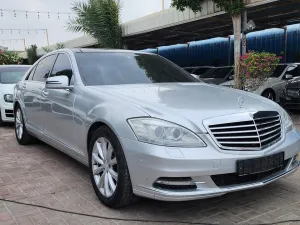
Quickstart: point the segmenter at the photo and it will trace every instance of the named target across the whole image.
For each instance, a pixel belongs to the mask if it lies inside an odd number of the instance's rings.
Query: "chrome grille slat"
[[[235,139],[250,138],[256,138],[257,139],[258,138],[257,135],[255,136],[235,136],[221,137],[215,137],[218,139]]]
[[[220,144],[260,144],[260,142],[259,141],[253,142],[254,141],[249,141],[245,142],[247,141],[243,142],[223,142],[219,141]]]
[[[244,131],[232,131],[226,132],[228,131],[220,132],[212,132],[215,134],[227,134],[242,133],[253,133],[253,132],[257,133],[256,130],[246,130]]]
[[[276,127],[280,126],[280,123],[278,123],[278,124],[267,127],[259,129],[258,130],[257,128],[258,132],[270,129]]]
[[[236,126],[223,126],[211,128],[211,130],[227,129],[237,128],[252,127],[256,126],[253,124],[251,124],[249,125],[241,126],[243,125]]]
[[[281,139],[282,135],[282,128],[280,115],[276,112],[258,112],[259,118],[254,118],[251,120],[247,120],[247,116],[245,121],[231,121],[230,117],[229,120],[230,122],[222,124],[216,124],[208,125],[209,130],[214,139],[220,147],[226,150],[261,150],[270,146],[277,142]]]
[[[275,132],[276,131],[278,131],[282,129],[280,128],[275,129],[277,130],[273,130],[269,132],[262,134],[260,134],[260,137],[263,138],[265,136]]]
[[[280,123],[280,119],[279,118],[276,120],[271,121],[262,123],[256,123],[257,126],[265,125],[268,124],[278,122]]]

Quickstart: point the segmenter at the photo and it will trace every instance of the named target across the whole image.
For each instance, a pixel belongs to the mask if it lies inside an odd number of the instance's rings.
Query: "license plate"
[[[284,152],[268,156],[265,157],[252,159],[242,160],[237,161],[237,167],[238,175],[241,176],[260,173],[265,172],[279,168],[283,166],[284,162]]]

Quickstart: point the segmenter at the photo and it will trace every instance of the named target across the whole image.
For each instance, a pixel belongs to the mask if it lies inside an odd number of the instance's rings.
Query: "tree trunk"
[[[241,14],[237,15],[232,16],[233,27],[234,33],[234,61],[235,71],[234,82],[235,82],[234,86],[236,89],[240,89],[242,88],[240,76],[240,66],[241,40]]]

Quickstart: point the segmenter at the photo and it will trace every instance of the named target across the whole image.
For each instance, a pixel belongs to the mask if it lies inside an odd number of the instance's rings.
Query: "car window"
[[[92,85],[106,85],[129,84],[161,83],[176,82],[200,82],[184,70],[160,56],[150,54],[121,52],[92,52],[88,53],[84,52],[80,52],[75,54],[75,55],[82,79],[85,85],[91,86]]]
[[[294,77],[299,77],[300,75],[300,67],[298,66],[292,67],[294,69],[290,69],[292,70],[286,72],[286,74],[292,75]]]
[[[28,71],[29,67],[3,67],[5,68],[0,68],[0,83],[3,84],[13,84],[19,82],[23,77],[27,71]]]
[[[211,69],[212,68],[199,68],[197,69],[192,73],[196,75],[201,75],[205,73]]]
[[[233,70],[233,68],[231,67],[221,67],[223,68],[218,68],[212,69],[206,72],[205,74],[201,75],[201,78],[217,78],[222,79],[220,78],[225,78],[227,74]]]
[[[278,65],[273,73],[270,77],[275,77],[273,78],[280,77],[285,69],[286,69],[287,65]]]
[[[44,58],[39,62],[37,66],[32,80],[37,81],[45,82],[45,81],[49,75],[51,69],[56,56],[57,55],[51,55]]]
[[[192,68],[185,68],[183,69],[189,73],[191,73],[196,69]]]
[[[32,78],[36,68],[36,66],[34,66],[28,74],[26,78],[24,79],[27,80],[32,80]]]
[[[69,79],[69,83],[71,82],[72,76],[73,74],[71,64],[69,58],[66,54],[59,54],[56,60],[52,71],[50,77],[58,76],[62,75],[66,75]]]

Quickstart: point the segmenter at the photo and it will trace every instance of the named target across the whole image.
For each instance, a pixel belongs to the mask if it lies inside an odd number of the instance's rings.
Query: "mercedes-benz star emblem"
[[[241,108],[243,108],[245,103],[245,100],[242,96],[238,98],[238,103]]]

